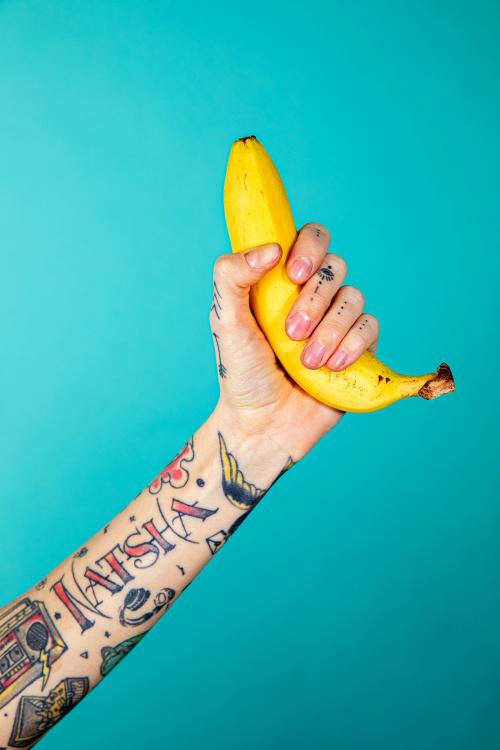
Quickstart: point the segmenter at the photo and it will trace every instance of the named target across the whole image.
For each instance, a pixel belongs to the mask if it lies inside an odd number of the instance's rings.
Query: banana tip
[[[418,395],[427,400],[432,400],[455,390],[455,382],[450,367],[445,363],[441,363],[434,377],[427,381],[418,392]]]
[[[245,136],[237,139],[236,142],[241,142],[245,143],[248,140],[257,140],[256,136],[254,135],[248,135],[250,136]]]

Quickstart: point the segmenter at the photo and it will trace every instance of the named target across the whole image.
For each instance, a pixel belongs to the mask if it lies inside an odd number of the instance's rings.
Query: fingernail
[[[332,369],[339,370],[343,369],[346,363],[348,358],[348,354],[342,350],[335,353],[330,359],[328,364]]]
[[[272,244],[263,245],[244,252],[244,256],[247,263],[252,269],[257,269],[265,267],[278,258],[280,251],[280,246],[275,243],[270,243]]]
[[[291,266],[290,271],[291,275],[296,282],[301,283],[307,279],[311,272],[313,267],[312,260],[306,257],[301,257],[294,260]]]
[[[307,314],[303,311],[296,311],[286,322],[286,331],[290,337],[298,340],[306,338],[310,327],[311,320]]]
[[[313,341],[308,344],[305,348],[302,355],[302,359],[303,363],[310,367],[318,367],[321,362],[325,352],[325,347],[318,341]]]

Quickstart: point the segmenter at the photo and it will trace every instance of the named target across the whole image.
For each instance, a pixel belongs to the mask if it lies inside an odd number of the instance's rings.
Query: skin
[[[215,555],[283,472],[304,456],[320,438],[340,421],[342,413],[319,403],[298,388],[280,368],[249,307],[249,288],[278,262],[282,250],[273,244],[238,254],[221,255],[213,268],[217,302],[212,305],[210,318],[220,381],[220,396],[214,410],[168,465],[124,510],[65,561],[20,598],[0,610],[0,748],[32,747],[125,657],[169,608],[206,563]],[[347,271],[345,261],[328,252],[329,234],[325,227],[313,223],[303,226],[287,263],[289,275],[304,286],[286,322],[291,337],[322,345],[321,357],[313,363],[303,352],[303,364],[343,369],[367,349],[375,350],[378,334],[377,320],[362,312],[364,300],[358,289],[342,285]],[[293,324],[295,314],[306,327]],[[339,353],[345,354],[339,367]]]

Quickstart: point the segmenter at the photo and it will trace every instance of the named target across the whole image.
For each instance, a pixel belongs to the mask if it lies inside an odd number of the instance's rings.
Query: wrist
[[[267,490],[283,472],[294,464],[293,458],[283,445],[279,442],[268,432],[256,427],[252,420],[243,418],[233,410],[226,407],[220,400],[207,421],[211,431],[218,440],[222,462],[229,453],[233,458],[228,461],[233,464],[233,469],[238,468],[243,474],[246,481],[262,490]]]

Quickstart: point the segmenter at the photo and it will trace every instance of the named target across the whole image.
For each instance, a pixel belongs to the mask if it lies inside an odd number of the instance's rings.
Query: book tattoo
[[[70,677],[61,680],[55,688],[49,692],[47,696],[22,696],[18,705],[9,745],[16,748],[29,748],[36,742],[50,729],[65,716],[84,698],[89,689],[89,681],[87,677]]]

